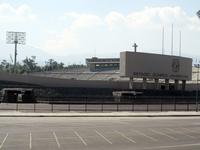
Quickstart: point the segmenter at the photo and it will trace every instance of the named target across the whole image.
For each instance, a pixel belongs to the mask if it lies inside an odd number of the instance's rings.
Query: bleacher
[[[59,70],[54,71],[40,72],[36,73],[32,73],[31,75],[36,76],[43,76],[48,77],[65,79],[80,80],[94,80],[111,81],[119,81],[130,80],[127,78],[121,78],[120,75],[119,70],[110,70],[106,71],[94,72],[89,71],[89,69],[84,67],[85,68],[75,68],[58,71]],[[197,82],[197,78],[198,70],[197,68],[193,67],[192,72],[192,81],[187,81],[187,83],[195,83]],[[142,79],[134,79],[134,81],[142,81]],[[154,80],[150,79],[148,79],[148,82],[154,82]],[[159,82],[164,82],[164,80],[159,80]],[[200,75],[199,78],[200,80]]]

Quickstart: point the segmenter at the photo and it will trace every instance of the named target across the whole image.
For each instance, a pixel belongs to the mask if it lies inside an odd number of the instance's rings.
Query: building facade
[[[87,66],[90,70],[90,71],[94,72],[99,71],[114,70],[119,70],[120,64],[120,59],[118,58],[103,58],[94,57],[90,58],[86,58],[86,62]]]

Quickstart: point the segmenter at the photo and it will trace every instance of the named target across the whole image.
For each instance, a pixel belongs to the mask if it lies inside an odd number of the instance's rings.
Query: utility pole
[[[199,104],[198,100],[199,94],[198,95],[199,87],[199,71],[200,65],[198,61],[196,65],[195,63],[195,67],[197,68],[197,75],[196,88],[196,110],[198,113],[199,109]]]
[[[196,94],[196,111],[199,111],[199,107],[198,104],[199,106],[198,102],[199,104],[198,99],[198,95],[199,87],[198,83],[199,79],[199,69],[200,65],[197,59],[197,81]],[[196,13],[198,17],[200,20],[200,10]]]

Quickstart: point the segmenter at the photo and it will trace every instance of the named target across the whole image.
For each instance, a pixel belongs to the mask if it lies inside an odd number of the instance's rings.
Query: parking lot
[[[61,149],[65,150],[68,149],[85,149],[90,150],[115,149],[119,150],[126,149],[124,150],[132,149],[136,150],[147,149],[170,149],[183,150],[190,149],[195,150],[200,150],[200,124],[199,117],[187,118],[143,118],[112,118],[108,117],[98,118],[84,118],[80,117],[76,118],[66,118],[62,117],[58,118],[44,117],[23,117],[16,118],[8,117],[10,118],[2,117],[0,120],[0,149],[11,150],[23,150],[30,149],[37,150],[46,149],[50,150]]]

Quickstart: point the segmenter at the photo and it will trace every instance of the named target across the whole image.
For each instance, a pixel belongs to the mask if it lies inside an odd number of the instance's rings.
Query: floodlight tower
[[[9,44],[15,44],[14,60],[14,73],[16,73],[16,69],[17,53],[17,44],[21,44],[25,45],[26,37],[26,33],[24,32],[18,32],[8,31],[6,34],[6,43]]]

